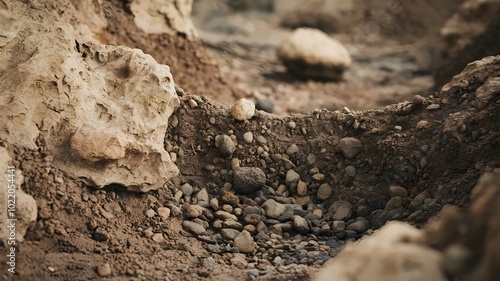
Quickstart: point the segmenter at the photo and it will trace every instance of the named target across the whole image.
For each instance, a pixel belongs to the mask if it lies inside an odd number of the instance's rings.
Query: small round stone
[[[253,142],[253,133],[251,132],[247,132],[243,134],[243,140],[247,143],[249,144]]]
[[[244,195],[249,194],[261,188],[265,185],[266,181],[266,177],[264,172],[260,168],[254,167],[241,167],[234,172],[234,188],[237,193]]]
[[[317,193],[317,198],[323,201],[324,201],[330,198],[332,194],[332,189],[330,185],[326,183],[321,185],[320,186]]]
[[[109,276],[111,275],[112,271],[111,267],[109,263],[105,263],[101,265],[100,264],[97,268],[97,271],[98,275],[102,277]]]
[[[251,101],[244,98],[243,98],[239,100],[233,105],[233,110],[232,112],[235,119],[242,121],[252,118],[255,113],[255,104]]]

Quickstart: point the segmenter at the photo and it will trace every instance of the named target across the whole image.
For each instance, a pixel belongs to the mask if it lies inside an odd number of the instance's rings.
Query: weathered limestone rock
[[[2,172],[0,179],[0,240],[4,240],[7,241],[11,235],[10,229],[8,227],[12,221],[8,219],[18,219],[15,222],[15,240],[22,242],[27,229],[32,222],[36,221],[37,215],[37,205],[33,197],[22,191],[20,187],[23,183],[22,171],[16,168],[14,176],[15,193],[9,190],[8,173],[8,169],[9,163],[12,159],[4,147],[0,146],[0,168]],[[12,208],[14,217],[10,217],[7,207],[8,209],[12,202],[8,200],[15,200],[15,207]],[[13,195],[16,197],[9,196],[7,195]]]
[[[277,50],[277,55],[290,72],[301,78],[306,79],[333,80],[333,81],[340,80],[344,71],[350,67],[351,63],[351,59],[350,55],[344,46],[338,41],[319,30],[310,28],[299,28],[293,32],[291,36],[278,45]]]
[[[54,156],[54,165],[69,174],[97,187],[103,187],[112,183],[126,186],[129,190],[145,191],[158,188],[168,179],[178,174],[178,170],[163,147],[164,138],[168,124],[168,118],[179,103],[171,73],[168,66],[158,64],[152,57],[137,49],[101,45],[79,42],[73,37],[73,29],[68,25],[57,21],[44,9],[31,9],[28,4],[16,1],[7,1],[7,8],[0,11],[0,23],[9,23],[0,29],[0,86],[2,90],[0,97],[3,101],[0,105],[0,120],[9,120],[0,126],[0,137],[10,143],[32,149],[37,149],[36,139],[43,136],[48,151]]]
[[[397,222],[391,222],[384,227],[379,231],[355,244],[347,245],[336,258],[331,260],[317,276],[317,281],[346,281],[354,279],[360,281],[414,281],[419,280],[442,281],[446,280],[441,268],[442,256],[439,252],[423,244],[423,232],[405,223]]]
[[[193,0],[169,0],[165,1],[159,0],[133,0],[130,5],[130,9],[135,17],[135,24],[145,32],[148,33],[165,33],[173,35],[180,33],[184,34],[189,39],[193,39],[198,37],[198,34],[190,17]]]

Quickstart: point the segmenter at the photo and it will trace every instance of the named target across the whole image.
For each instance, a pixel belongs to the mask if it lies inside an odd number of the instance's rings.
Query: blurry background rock
[[[351,57],[345,47],[339,41],[316,29],[306,28],[300,28],[296,30],[287,38],[277,46],[277,56],[287,68],[291,72],[298,77],[304,79],[313,79],[339,81],[344,71],[350,67],[351,63]]]
[[[440,64],[435,73],[435,87],[439,88],[449,81],[453,76],[459,73],[469,62],[488,56],[500,54],[500,1],[494,0],[467,0],[461,5],[459,9],[446,23],[441,30],[441,34],[444,47],[444,61]]]

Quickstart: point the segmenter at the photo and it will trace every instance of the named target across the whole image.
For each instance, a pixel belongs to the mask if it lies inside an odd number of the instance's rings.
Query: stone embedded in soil
[[[242,232],[238,234],[236,238],[234,240],[234,247],[235,247],[242,253],[251,253],[255,250],[256,246],[256,245],[251,235],[248,231],[244,230]]]
[[[220,234],[221,232],[222,237],[227,240],[231,240],[231,241],[235,239],[240,233],[241,232],[235,229],[227,228],[222,228]]]
[[[397,197],[393,197],[389,200],[387,202],[384,208],[385,211],[388,211],[401,207],[403,203],[403,198],[396,196]]]
[[[285,179],[286,184],[288,185],[297,183],[300,179],[300,175],[296,172],[294,170],[290,169],[287,173]]]
[[[239,100],[233,105],[232,111],[233,117],[238,120],[243,121],[252,118],[255,113],[255,104],[251,101],[244,98],[243,98]]]
[[[322,183],[318,189],[317,196],[317,198],[320,200],[324,201],[328,199],[332,196],[332,189],[330,185],[326,183],[323,184]]]
[[[210,206],[209,201],[209,196],[207,191],[206,188],[202,188],[196,195],[197,200],[198,204],[199,205],[203,207],[208,207]]]
[[[342,138],[339,142],[338,146],[341,152],[347,159],[351,159],[353,158],[362,151],[362,144],[360,140],[355,138],[349,137],[347,138]]]
[[[197,223],[190,221],[183,221],[182,224],[183,227],[188,231],[196,235],[200,235],[206,232],[205,228],[201,225]]]
[[[184,211],[187,217],[191,218],[195,218],[200,217],[203,213],[203,207],[202,207],[198,205],[184,204]]]
[[[159,207],[157,210],[157,212],[163,222],[165,222],[169,219],[171,211],[169,208],[165,207]]]
[[[337,201],[331,205],[326,215],[327,218],[330,218],[334,220],[348,220],[351,216],[352,210],[352,206],[349,202],[345,201]]]
[[[232,139],[229,136],[225,135],[217,135],[215,138],[215,144],[222,156],[226,157],[230,157],[236,150],[236,146]]]
[[[389,192],[391,197],[399,197],[404,198],[408,197],[408,192],[405,187],[394,185],[389,187]]]
[[[105,263],[103,264],[98,266],[97,268],[97,272],[99,276],[103,277],[110,276],[112,274],[112,270],[110,265],[109,263]]]
[[[296,231],[301,234],[305,234],[308,233],[310,229],[306,219],[300,216],[293,216],[293,226]]]
[[[346,227],[346,230],[350,230],[354,231],[359,234],[366,232],[370,227],[370,223],[366,220],[360,220],[355,222],[354,222]]]
[[[268,199],[263,203],[261,207],[263,208],[267,217],[271,218],[276,219],[286,211],[286,206],[277,202],[276,201],[272,199]]]
[[[344,46],[338,41],[319,30],[310,28],[298,28],[287,38],[280,43],[276,49],[277,55],[290,72],[301,78],[307,79],[331,80],[336,81],[340,80],[344,71],[350,67],[351,63],[351,59],[350,55]]]
[[[264,186],[266,182],[266,177],[264,173],[260,168],[256,167],[241,167],[234,172],[234,187],[235,191],[239,194],[246,195],[258,190]]]
[[[178,188],[183,192],[181,193],[185,196],[191,196],[193,192],[193,188],[190,184],[186,183],[182,185]]]
[[[300,180],[299,181],[297,185],[297,195],[301,196],[305,196],[307,193],[307,183],[304,182]]]
[[[390,216],[387,211],[380,209],[372,212],[369,217],[369,220],[372,226],[376,229],[382,227],[390,218]]]
[[[243,134],[243,140],[248,144],[252,143],[253,141],[253,133],[251,132],[247,132]]]

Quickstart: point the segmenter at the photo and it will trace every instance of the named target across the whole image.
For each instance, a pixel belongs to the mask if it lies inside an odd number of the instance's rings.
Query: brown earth
[[[271,45],[262,46],[236,43],[223,44],[215,39],[207,43],[217,50],[226,50],[224,54],[207,53],[200,42],[192,42],[179,36],[147,35],[138,30],[120,1],[104,1],[103,7],[110,25],[102,36],[104,42],[140,48],[160,62],[170,66],[177,84],[183,88],[181,107],[174,113],[165,144],[167,151],[176,153],[181,176],[166,184],[165,188],[147,193],[132,193],[117,185],[97,190],[67,176],[51,164],[52,156],[44,151],[43,139],[39,139],[39,151],[32,151],[1,142],[8,149],[15,160],[13,164],[25,174],[23,190],[35,198],[39,207],[37,222],[27,231],[26,240],[18,246],[17,274],[13,277],[5,274],[6,256],[0,256],[0,277],[7,280],[91,280],[100,278],[95,269],[108,262],[113,272],[105,280],[252,280],[247,267],[236,262],[231,252],[213,253],[207,247],[213,243],[190,234],[180,226],[183,218],[179,202],[173,197],[181,183],[189,182],[196,190],[205,187],[213,197],[221,198],[223,185],[233,182],[230,160],[222,158],[214,144],[214,136],[222,134],[235,135],[239,141],[247,130],[265,138],[268,144],[256,142],[248,143],[241,142],[233,157],[242,160],[242,166],[260,167],[266,174],[268,187],[275,188],[284,182],[286,170],[284,163],[268,159],[257,152],[260,147],[267,146],[269,154],[283,154],[292,143],[300,149],[290,159],[303,180],[309,183],[308,195],[313,203],[319,203],[316,194],[319,185],[309,172],[313,166],[326,176],[323,181],[333,186],[333,195],[324,205],[325,212],[332,203],[339,200],[349,201],[356,208],[362,205],[368,207],[369,212],[384,208],[389,198],[388,189],[391,184],[405,186],[409,193],[401,219],[421,227],[445,205],[467,207],[470,203],[469,194],[481,175],[500,166],[500,124],[498,92],[489,100],[481,103],[474,94],[491,77],[500,77],[500,58],[496,57],[470,67],[446,89],[427,98],[414,95],[432,87],[432,48],[415,43],[402,49],[386,43],[366,48],[367,52],[355,54],[358,63],[341,84],[298,81],[288,74],[273,58]],[[232,118],[230,107],[211,101],[230,102],[243,95],[272,99],[279,113],[313,113],[278,116],[259,111],[250,121],[237,122]],[[321,264],[280,271],[269,262],[279,254],[270,251],[266,258],[261,251],[255,263],[251,254],[246,257],[258,267],[269,269],[271,273],[256,280],[310,280]],[[468,242],[473,249],[495,249],[498,225],[483,220],[494,217],[496,211],[481,206],[467,221],[479,228],[491,225],[484,234],[468,233],[464,241],[484,241],[477,244]],[[338,140],[345,137],[356,137],[363,142],[363,151],[355,159],[345,159],[337,149]],[[148,209],[156,210],[164,205],[172,210],[171,220],[163,221],[157,216],[150,218],[145,215]],[[409,205],[419,193],[428,197],[417,208]],[[346,166],[355,166],[355,177],[345,175]],[[332,112],[314,108],[340,109],[345,106],[357,109]],[[496,260],[492,250],[490,264],[483,263],[485,273]],[[313,240],[326,241],[334,238],[329,236],[308,237]],[[160,233],[163,239],[152,241],[152,233]],[[187,104],[191,98],[199,105],[193,108]],[[329,253],[333,257],[338,249],[331,249]],[[404,99],[412,101],[392,105]],[[484,276],[484,280],[494,280],[492,276]],[[434,111],[430,105],[440,105]],[[6,245],[0,247],[2,254]]]

